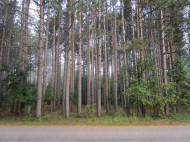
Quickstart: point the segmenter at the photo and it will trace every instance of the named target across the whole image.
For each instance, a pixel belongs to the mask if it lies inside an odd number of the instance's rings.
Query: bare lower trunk
[[[42,110],[44,110],[44,99],[46,91],[46,86],[47,82],[46,84],[47,80],[47,55],[48,43],[49,35],[48,37],[49,31],[49,22],[50,12],[51,0],[49,0],[48,7],[47,19],[46,32],[46,38],[45,45],[44,58],[44,62],[43,77],[43,87],[42,96],[43,100],[42,107],[43,105]]]
[[[55,8],[54,10],[53,25],[53,41],[52,56],[52,70],[51,85],[51,93],[53,100],[54,98],[54,91],[55,79],[54,81],[55,77],[55,47],[56,49],[55,45],[56,47],[55,42],[56,38],[55,40],[56,36],[55,25],[55,15],[56,17],[55,12]],[[51,100],[51,110],[50,108],[51,114],[53,112],[53,108],[54,102],[55,101]]]
[[[7,18],[8,6],[6,6],[6,9],[4,18],[3,29],[1,41],[0,50],[0,68],[2,64],[3,54],[4,47],[5,43],[4,45],[5,37],[5,32],[6,28],[5,30]]]
[[[6,27],[7,18],[8,6],[6,6],[5,16],[4,16],[3,31],[1,40],[0,51],[0,70],[2,66],[4,61],[3,59],[4,55],[3,52],[5,48],[5,36],[6,32],[5,25]],[[2,93],[2,96],[5,97],[5,88],[6,88],[5,84],[2,83],[2,80],[4,80],[6,75],[6,72],[4,71],[0,71],[0,86],[2,89],[1,88],[0,93]],[[5,103],[3,102],[2,106],[2,110],[6,109],[5,108]]]
[[[97,91],[98,89],[97,96],[97,101],[98,105],[97,110],[97,116],[100,117],[101,115],[101,36],[99,32],[98,39],[98,86],[96,87],[98,87]],[[101,29],[101,0],[99,0],[98,16],[98,28]]]
[[[132,29],[132,40],[136,39],[135,38],[135,29],[134,24],[133,11],[133,0],[131,0],[131,12],[132,10],[131,15]],[[132,50],[133,57],[133,61],[134,73],[134,78],[136,75],[137,70],[136,63],[136,51],[134,46]]]
[[[23,48],[24,44],[24,30],[25,16],[25,0],[23,0],[22,3],[22,9],[21,20],[21,24],[20,39],[19,54],[18,59],[19,57],[19,68],[20,70],[23,69],[23,53],[24,55],[23,51],[24,52]]]
[[[167,87],[168,84],[167,73],[167,67],[166,54],[165,39],[164,41],[165,36],[164,25],[164,18],[163,9],[161,9],[161,31],[162,45],[162,63],[163,75],[163,79],[164,83]],[[166,114],[168,118],[169,116],[169,103],[166,103]],[[166,92],[167,94],[167,90],[165,90]]]
[[[58,102],[58,108],[60,108],[61,94],[61,60],[60,45],[60,38],[61,30],[60,32],[61,17],[61,9],[58,10],[60,10],[59,15],[59,23],[58,27],[59,25],[58,29],[58,33],[57,46],[57,62],[56,60],[57,64],[57,88]]]
[[[113,58],[114,62],[114,108],[116,112],[118,109],[118,103],[117,88],[117,30],[116,15],[116,9],[114,6],[114,13],[115,11],[114,20],[115,18],[114,23],[114,43],[113,52],[114,56],[113,54],[114,58],[113,56],[114,60]]]
[[[124,62],[125,73],[124,78],[124,90],[123,90],[125,93],[127,86],[128,88],[129,83],[128,78],[128,67],[126,53],[126,49],[127,47],[125,39],[125,30],[124,26],[125,28],[124,19],[124,5],[123,0],[121,0],[121,4],[122,4],[121,8],[122,18],[122,26],[123,40],[123,52],[124,52],[123,54],[124,58],[123,56]],[[127,111],[129,116],[130,109],[129,108],[129,102],[126,102],[126,96],[124,96],[124,105],[125,103],[124,107],[125,105],[125,109],[127,105]]]
[[[97,98],[98,86],[97,88],[98,84],[98,58],[97,60],[98,56],[97,53],[98,55],[97,49],[95,46],[95,97],[94,95],[95,101],[96,106],[97,104]],[[95,44],[96,46],[97,39],[96,40],[97,35],[95,33],[95,37],[96,41],[95,39]]]
[[[44,9],[44,5],[43,0],[40,0],[40,30],[39,45],[38,61],[38,76],[37,85],[38,83],[37,88],[37,104],[36,115],[37,117],[41,117],[41,111],[42,95],[42,60],[43,56],[42,58],[43,50],[43,33],[44,17],[44,13],[43,15]]]
[[[65,105],[66,93],[65,89],[66,91],[66,79],[67,79],[66,75],[67,69],[66,71],[67,63],[67,59],[66,61],[67,57],[67,50],[65,50],[65,58],[64,62],[65,60],[64,65],[64,69],[63,82],[63,90],[62,103],[62,113],[65,114],[65,108],[66,106]]]
[[[70,92],[69,93],[70,89],[70,66],[71,50],[71,45],[72,47],[71,40],[71,33],[72,35],[71,30],[71,24],[72,26],[71,19],[71,14],[72,10],[71,12],[71,7],[69,7],[68,12],[69,21],[68,26],[68,43],[66,51],[67,49],[67,62],[66,71],[67,69],[66,78],[66,110],[65,114],[66,112],[65,118],[68,119],[69,119],[69,112],[70,114],[69,107],[70,109],[69,105],[70,107],[69,101],[70,103],[69,99],[70,100],[69,96]],[[69,3],[72,3],[72,1],[68,0]]]
[[[24,52],[23,58],[24,62],[24,65],[23,65],[25,69],[27,67],[28,57],[28,24],[29,12],[30,0],[26,0],[25,15],[25,19],[24,34],[24,38],[25,36],[24,43],[24,50],[23,48]],[[25,78],[24,81],[27,81],[27,78]]]
[[[94,87],[95,83],[94,85],[94,33],[92,33],[92,52],[91,50],[92,54],[91,59],[92,57],[91,62],[92,60],[91,69],[91,73],[92,83],[91,86],[92,84],[91,90],[92,88],[92,97],[91,101],[92,105],[92,108],[94,108],[94,102],[95,104],[94,97],[94,91],[95,93]],[[93,20],[92,25],[94,25],[94,14],[93,16]]]
[[[79,52],[78,67],[78,101],[77,112],[77,116],[80,117],[81,117],[81,108],[82,100],[81,91],[82,93],[81,88],[81,82],[82,84],[81,77],[82,73],[81,68],[82,67],[81,62],[82,50],[81,52],[82,48],[82,36],[81,38],[82,34],[82,26],[81,15],[82,17],[81,7],[79,10],[79,21],[78,19],[79,23]]]
[[[87,105],[91,105],[91,96],[90,89],[91,91],[90,83],[91,75],[90,72],[91,74],[90,69],[90,38],[89,40],[90,36],[90,32],[91,31],[87,30]],[[89,28],[89,17],[90,19],[89,14],[87,10],[86,14],[87,20],[87,24]],[[86,1],[87,3],[88,5],[88,0]]]
[[[140,2],[140,0],[138,0],[138,9],[139,23],[139,30],[140,38],[143,42],[144,39],[143,36],[143,26],[142,11],[142,6]],[[140,58],[143,63],[145,60],[145,50],[143,46],[140,50]],[[143,103],[140,107],[142,108],[138,110],[141,110],[143,116],[145,116],[145,111],[146,113],[145,109],[146,109],[144,105]],[[143,80],[146,78],[145,71],[142,67],[140,70],[143,76],[142,77]]]
[[[72,42],[71,40],[72,44],[71,42],[72,48],[72,53],[71,57],[72,55],[71,61],[72,65],[71,70],[71,90],[70,105],[70,109],[72,112],[74,108],[73,104],[74,106],[74,97],[75,81],[75,10],[73,10],[72,13],[72,28],[71,26],[72,30],[71,28],[72,32],[71,38]],[[75,2],[75,1],[76,0],[72,1]]]
[[[104,87],[105,93],[104,98],[105,96],[104,100],[104,104],[106,109],[106,113],[108,113],[108,106],[109,108],[108,103],[108,78],[107,71],[108,73],[107,68],[107,45],[106,41],[107,43],[106,32],[106,15],[104,12],[104,60],[105,64],[104,69],[105,77],[104,75],[105,81],[105,87],[104,85],[105,89]]]

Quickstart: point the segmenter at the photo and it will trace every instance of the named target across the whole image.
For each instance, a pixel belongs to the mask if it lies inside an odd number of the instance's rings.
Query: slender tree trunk
[[[111,81],[110,80],[111,80],[111,71],[110,71],[110,64],[109,64],[110,58],[109,57],[110,57],[110,55],[109,52],[107,52],[107,77],[108,77],[108,100],[107,101],[108,101],[108,112],[111,109],[111,101],[110,98],[111,98]],[[111,46],[111,43],[108,44]],[[109,37],[109,36],[108,36]],[[108,39],[109,39],[109,38]]]
[[[70,101],[68,100],[70,100],[69,96],[70,92],[69,93],[70,89],[70,85],[69,87],[70,83],[70,67],[71,51],[71,45],[72,47],[71,42],[71,33],[72,35],[71,30],[71,25],[72,27],[71,18],[71,12],[72,14],[71,8],[73,7],[69,7],[68,12],[69,21],[68,26],[68,43],[66,51],[67,49],[67,65],[66,69],[67,71],[66,78],[67,76],[66,83],[66,110],[65,114],[66,112],[65,118],[68,119],[69,119],[69,112],[70,114],[69,110],[70,106],[69,108],[70,104],[69,103]],[[72,0],[67,0],[69,1],[67,2],[72,4]]]
[[[55,76],[54,83],[54,98],[55,100],[57,96],[57,89],[58,75],[58,59],[59,61],[58,53],[59,55],[58,50],[58,40],[56,37],[57,41],[55,47],[55,71],[54,78]],[[56,109],[56,102],[54,99],[53,103],[53,111],[57,110]],[[56,33],[57,35],[57,30]]]
[[[41,111],[42,95],[42,63],[43,55],[42,57],[43,51],[43,33],[44,17],[44,1],[42,0],[40,0],[40,30],[39,45],[38,61],[38,76],[37,85],[38,83],[37,88],[37,106],[36,115],[37,117],[41,117]]]
[[[97,35],[95,33],[95,103],[97,106],[97,101],[98,87],[98,58],[97,60],[98,56],[98,48],[96,48],[97,39]]]
[[[173,36],[173,32],[170,36],[170,47],[169,45],[170,55],[171,65],[170,65],[172,70],[176,69],[175,68],[174,66],[175,56],[175,51],[174,53],[175,49]],[[177,113],[177,104],[175,104],[173,110],[174,108],[174,113]],[[172,81],[174,81],[174,72],[172,75],[172,79],[171,77]]]
[[[136,39],[135,38],[135,28],[134,23],[133,10],[133,0],[131,0],[131,15],[132,29],[132,40]],[[134,46],[132,50],[133,57],[133,61],[134,73],[134,78],[136,75],[137,70],[136,63],[136,51]]]
[[[138,7],[139,11],[138,9],[139,15],[139,24],[140,30],[139,28],[140,32],[140,39],[143,40],[144,39],[143,36],[143,27],[142,14],[142,7],[140,3],[140,0],[138,0]],[[142,49],[140,51],[140,57],[142,61],[144,61],[145,51],[144,52],[144,47],[142,47]],[[145,74],[143,71],[143,78],[145,78]]]
[[[162,61],[163,75],[163,79],[164,83],[167,87],[168,84],[167,73],[167,67],[166,54],[165,39],[164,41],[165,37],[164,24],[164,18],[163,9],[161,9],[161,32],[162,46]],[[166,103],[166,114],[168,118],[169,116],[169,103]],[[166,92],[168,91],[166,90],[165,90]]]
[[[90,83],[91,75],[90,72],[91,74],[90,70],[91,72],[90,67],[90,32],[91,31],[87,30],[87,105],[91,105],[91,96],[90,89],[91,91]],[[88,11],[86,13],[87,21],[87,25],[89,28],[89,19],[90,19]],[[86,0],[87,5],[89,3],[88,0]]]
[[[46,33],[45,49],[44,54],[44,62],[43,77],[43,89],[42,93],[43,101],[42,106],[44,106],[44,102],[45,100],[44,99],[46,91],[47,79],[47,53],[48,45],[49,35],[48,37],[49,31],[49,24],[50,12],[51,0],[49,0],[48,7],[47,18]],[[44,107],[41,108],[44,109]]]
[[[65,114],[65,109],[66,105],[65,107],[66,102],[65,104],[66,96],[66,82],[67,76],[66,78],[67,72],[66,68],[67,66],[67,59],[66,61],[67,57],[67,51],[65,48],[65,56],[64,65],[64,69],[63,82],[63,90],[62,103],[62,113]]]
[[[150,30],[151,34],[151,40],[152,44],[153,56],[153,63],[157,69],[158,67],[157,61],[158,62],[156,50],[155,35],[154,28],[155,28],[153,23],[152,20],[153,20],[152,17],[152,13],[150,13],[150,21],[151,19],[150,24],[151,22],[150,26],[152,26],[150,28],[151,32]],[[157,77],[158,77],[158,72],[156,69],[153,73],[154,76]],[[156,81],[156,86],[154,87],[158,87],[159,83],[157,82]],[[159,90],[154,92],[156,93],[157,95],[159,91]],[[151,10],[152,10],[151,6],[150,9]]]
[[[6,9],[4,18],[3,27],[3,31],[1,40],[0,53],[0,70],[2,66],[4,61],[3,58],[4,55],[3,52],[5,48],[5,37],[6,31],[5,27],[6,27],[7,18],[8,6],[6,6]],[[2,92],[2,96],[5,97],[5,87],[6,87],[1,81],[4,80],[5,76],[6,76],[5,73],[6,75],[5,71],[1,71],[0,73],[0,87],[2,88],[0,92],[1,94]],[[5,108],[5,103],[3,102],[2,106],[2,110],[6,109]]]
[[[61,30],[60,32],[61,18],[61,13],[62,9],[60,7],[59,12],[59,18],[58,31],[57,46],[57,88],[58,102],[58,108],[60,108],[61,96],[61,60],[60,45],[60,38]]]
[[[124,59],[123,57],[124,61],[124,66],[125,70],[124,83],[126,86],[124,86],[124,93],[126,91],[125,88],[127,88],[129,83],[128,78],[128,67],[126,55],[126,45],[125,36],[125,32],[124,17],[124,5],[123,0],[121,0],[121,4],[122,4],[121,8],[122,18],[122,30],[123,38],[122,36],[123,40],[123,49],[124,55],[123,53]],[[127,105],[127,110],[128,116],[130,112],[129,105],[129,101],[128,101],[126,106],[126,96],[124,96],[124,105],[125,103],[124,107],[125,105],[125,109]],[[133,26],[133,23],[132,24]]]
[[[114,43],[113,52],[114,56],[113,54],[114,58],[113,56],[114,60],[113,58],[114,62],[114,108],[116,112],[118,109],[118,103],[117,88],[117,29],[116,14],[116,7],[115,9],[116,5],[115,4],[114,9],[114,14],[115,12],[114,17]]]
[[[140,19],[139,16],[140,18],[139,13],[139,3],[136,8],[137,18],[137,24],[136,22],[137,28],[136,26],[137,30],[137,38],[140,39],[140,21],[139,23]],[[141,108],[140,105],[137,105],[137,116],[139,116],[141,112]],[[140,70],[138,66],[136,66],[136,72],[137,74],[140,73]],[[139,60],[139,49],[137,52],[137,57]],[[137,102],[139,102],[139,96],[137,96]],[[136,1],[139,2],[139,0]]]
[[[71,36],[72,44],[71,42],[72,46],[72,56],[71,61],[72,59],[71,63],[72,61],[71,74],[71,90],[70,105],[70,109],[72,112],[74,108],[73,104],[74,106],[74,97],[75,81],[75,10],[73,10],[72,13],[72,30],[71,28],[72,32],[72,36],[71,34],[72,38]],[[75,2],[75,1],[76,0],[72,1]]]
[[[56,38],[56,33],[55,26],[56,22],[55,24],[56,20],[55,22],[56,18],[55,20],[56,12],[54,8],[53,24],[53,41],[52,56],[52,70],[51,85],[51,92],[52,98],[56,97],[54,95],[55,92],[54,91],[55,79],[54,81],[55,77],[55,47],[56,49],[55,45],[56,46],[55,42]],[[52,114],[54,107],[53,109],[54,103],[54,102],[55,101],[51,100],[51,109],[50,110]]]
[[[98,105],[97,110],[97,116],[100,117],[101,115],[101,36],[99,32],[98,37],[98,86],[96,87],[98,87],[97,91],[98,89],[97,96],[97,101]],[[101,29],[101,0],[97,1],[99,2],[98,15],[98,29]]]
[[[7,49],[8,47],[7,52],[6,64],[9,66],[10,60],[10,54],[11,44],[12,30],[13,29],[10,29],[9,36],[8,46]]]
[[[9,62],[10,50],[10,41],[11,43],[10,39],[11,41],[12,28],[9,33],[8,41],[6,42],[8,42],[6,50],[6,54],[4,55],[5,57],[5,62],[6,66],[9,66]],[[2,86],[1,88],[2,88],[1,92],[2,90],[2,96],[5,97],[6,95],[6,86],[9,85],[5,82]],[[6,110],[6,102],[3,101],[2,104],[2,111],[5,112]],[[7,76],[7,72],[5,71],[3,71],[3,78],[1,79],[5,79]]]
[[[143,41],[144,40],[143,35],[143,26],[142,11],[142,7],[140,1],[141,0],[138,0],[138,9],[139,15],[138,13],[139,17],[139,24],[140,30],[139,28],[140,32],[140,39]],[[145,50],[143,46],[140,50],[140,58],[143,63],[145,60]],[[142,114],[145,118],[146,110],[145,105],[143,104],[142,103],[141,110]],[[145,79],[146,78],[145,73],[145,72],[141,67],[141,71],[143,75],[143,79]]]
[[[156,50],[155,39],[154,26],[152,23],[151,30],[151,37],[153,52],[153,61],[155,66],[157,67],[158,66],[157,63],[157,55]],[[155,72],[156,77],[157,76],[157,72]]]
[[[4,42],[5,40],[5,32],[6,28],[5,30],[7,19],[8,6],[6,6],[5,17],[4,15],[3,29],[1,41],[0,52],[0,66],[1,68],[3,57],[3,52],[5,44]],[[23,1],[23,3],[24,3],[24,2]]]
[[[90,47],[89,43],[90,45],[89,35],[88,33],[87,38],[87,105],[91,105],[91,97],[90,88],[91,90],[90,83],[90,78],[91,80],[90,75],[91,77],[90,70]]]
[[[104,85],[105,89],[104,87],[105,93],[104,97],[105,95],[104,101],[105,99],[104,103],[106,104],[104,104],[106,109],[106,113],[108,113],[108,107],[109,109],[108,102],[108,78],[107,71],[108,73],[107,68],[107,45],[106,41],[107,43],[106,32],[106,15],[104,12],[104,63],[105,61],[104,65],[105,63],[104,67],[105,77],[104,75],[105,81],[105,87]],[[105,4],[106,6],[106,2],[105,0]]]
[[[24,33],[24,39],[25,37],[24,44],[24,50],[23,48],[24,52],[24,56],[23,54],[24,58],[23,56],[24,64],[24,68],[28,67],[27,66],[28,58],[28,24],[29,12],[30,0],[26,0],[25,16],[25,20]],[[26,81],[27,81],[27,77],[26,79],[23,80]]]
[[[91,58],[92,62],[91,67],[91,74],[92,82],[91,86],[92,84],[91,90],[92,88],[92,97],[91,102],[92,100],[91,104],[92,102],[92,108],[94,108],[94,102],[95,104],[94,98],[94,94],[95,90],[94,89],[95,85],[94,80],[94,31],[92,31],[92,52],[91,50],[92,54]],[[92,26],[94,26],[94,13],[93,15]]]
[[[82,16],[81,8],[79,8],[79,20],[78,18],[79,24],[79,52],[78,67],[78,100],[77,115],[79,117],[81,117],[81,109],[82,101],[82,97],[81,93],[82,93],[81,88],[82,86],[81,87],[82,80],[81,82],[82,73],[81,69],[82,65],[81,63],[82,49],[82,22],[81,24],[82,20],[81,16]]]
[[[23,67],[23,53],[24,55],[23,51],[24,52],[23,48],[24,44],[23,46],[24,42],[24,30],[25,16],[25,0],[23,0],[22,3],[22,9],[21,20],[21,24],[20,39],[19,54],[19,69],[21,69],[22,71]]]

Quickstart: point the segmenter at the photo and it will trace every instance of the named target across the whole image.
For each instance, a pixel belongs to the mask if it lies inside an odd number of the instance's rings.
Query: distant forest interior
[[[186,0],[0,0],[0,119],[10,117],[31,116],[36,119],[40,119],[46,116],[56,115],[60,116],[65,120],[71,120],[73,117],[81,121],[87,117],[92,117],[97,119],[106,118],[106,116],[129,118],[129,117],[142,118],[150,117],[155,119],[170,118],[175,114],[185,113],[190,115],[190,1]]]

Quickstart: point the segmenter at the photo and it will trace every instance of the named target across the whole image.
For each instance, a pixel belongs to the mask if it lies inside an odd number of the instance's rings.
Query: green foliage
[[[96,116],[95,115],[95,109],[91,107],[93,106],[88,105],[85,106],[85,111],[83,111],[82,116],[83,117],[87,117],[88,118]]]
[[[148,40],[134,39],[131,44],[131,48],[143,48],[148,46],[149,45],[149,41]]]
[[[173,82],[169,82],[168,86],[167,90],[168,88],[168,98],[167,98],[169,103],[172,104],[177,105],[180,98],[179,93],[176,88],[176,84]]]
[[[28,82],[27,81],[27,77],[30,67],[29,65],[26,69],[22,70],[20,70],[17,68],[13,70],[12,70],[8,67],[6,67],[7,76],[3,82],[4,82],[4,85],[6,85],[6,95],[5,95],[3,100],[6,102],[23,103],[31,103],[35,101],[36,99],[36,88],[35,84]]]
[[[81,8],[86,5],[85,4],[83,1],[80,1],[77,6],[77,8]]]
[[[39,119],[35,117],[30,115],[28,116],[12,117],[0,118],[0,124],[25,124],[34,125],[38,124],[39,125],[43,124],[48,125],[56,124],[63,125],[93,125],[91,126],[97,125],[95,126],[100,125],[100,126],[105,125],[119,125],[123,126],[128,125],[140,125],[144,126],[149,125],[172,125],[176,123],[176,124],[185,123],[189,124],[190,120],[190,114],[188,109],[182,108],[185,111],[177,114],[171,113],[171,116],[168,118],[156,119],[153,117],[147,115],[146,117],[142,117],[132,116],[126,117],[126,111],[120,108],[119,108],[118,112],[112,111],[113,114],[105,114],[104,111],[106,110],[103,110],[104,116],[99,118],[95,116],[78,118],[76,116],[76,112],[71,112],[70,119],[65,119],[64,115],[57,114],[57,112],[50,114],[45,114]]]
[[[136,83],[140,83],[143,82],[143,75],[145,72],[145,71],[149,72],[153,74],[153,76],[148,76],[148,82],[151,82],[152,85],[157,83],[155,82],[158,81],[158,80],[154,74],[152,73],[158,72],[158,68],[156,68],[155,64],[154,66],[152,62],[148,60],[142,61],[143,60],[138,60],[137,63],[137,72],[135,71],[133,71],[134,74],[137,78]]]
[[[143,105],[147,108],[150,108],[151,110],[151,114],[156,117],[160,116],[160,115],[164,114],[164,106],[166,101],[164,97],[160,94],[158,92],[159,89],[158,84],[158,77],[154,74],[159,71],[158,70],[152,62],[147,60],[143,61],[142,60],[138,60],[137,63],[137,72],[134,71],[135,73],[136,78],[130,80],[130,84],[126,92],[124,92],[124,95],[128,96],[132,107],[135,107]],[[148,72],[152,74],[153,75],[150,75],[145,78],[144,77],[145,71],[146,73]]]
[[[172,26],[166,26],[165,29],[166,32],[169,33],[173,33],[175,30],[176,29]]]
[[[171,114],[171,119],[181,122],[188,122],[189,124],[190,120],[190,114],[188,113],[182,113],[184,114],[180,113],[174,113],[176,114]]]
[[[148,108],[152,109],[152,110],[151,114],[155,117],[160,117],[164,116],[165,112],[165,104],[167,103],[171,104],[175,106],[179,104],[185,105],[189,105],[190,103],[190,82],[188,78],[188,71],[185,69],[186,65],[183,59],[181,58],[177,58],[173,64],[174,65],[174,69],[169,72],[168,76],[174,79],[171,81],[167,83],[169,84],[163,84],[159,87],[158,82],[159,78],[155,76],[155,73],[159,70],[154,66],[152,62],[145,60],[146,61],[138,60],[137,63],[137,72],[134,71],[135,73],[136,78],[130,80],[130,84],[126,92],[124,92],[124,95],[128,96],[133,107],[144,105]],[[151,74],[145,78],[142,75],[146,73],[144,72]]]
[[[186,0],[147,0],[149,4],[153,5],[153,6],[157,5],[155,6],[161,7],[174,6],[178,6],[179,8],[179,6],[188,4],[188,1]]]
[[[182,58],[177,58],[174,62],[174,69],[172,70],[172,74],[175,76],[173,77],[175,82],[179,83],[184,81],[188,81],[187,80],[188,71],[186,69],[185,71],[186,64]]]
[[[168,91],[168,98],[170,103],[175,104],[180,104],[189,105],[190,101],[190,92],[189,94],[190,86],[190,82],[188,76],[188,71],[185,69],[186,65],[186,64],[182,58],[177,58],[174,62],[174,69],[169,72],[168,74],[170,78],[173,78],[173,82],[170,82],[167,87]]]
[[[131,87],[128,89],[127,90],[125,93],[125,95],[126,95],[131,98],[131,100],[135,106],[138,106],[142,104],[147,105],[151,104],[150,103],[147,98],[150,96],[150,91],[148,91],[145,87],[139,86],[133,86],[135,87]]]
[[[50,85],[48,85],[46,89],[45,98],[44,97],[45,101],[45,102],[56,101],[57,99],[56,94],[53,93],[53,87],[52,89]]]

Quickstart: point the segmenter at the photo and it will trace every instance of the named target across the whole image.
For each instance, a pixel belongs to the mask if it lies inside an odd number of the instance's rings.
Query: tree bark
[[[6,27],[5,29],[6,26],[7,18],[8,6],[6,6],[5,17],[4,15],[3,29],[1,41],[0,52],[0,66],[1,68],[3,57],[3,52],[5,44],[4,43],[5,39],[5,35]]]
[[[40,0],[40,30],[39,45],[38,61],[38,73],[37,88],[37,106],[36,115],[37,117],[41,117],[41,111],[42,95],[42,63],[43,55],[42,57],[43,51],[43,33],[44,17],[44,1],[42,0]]]
[[[20,39],[19,54],[19,69],[22,70],[23,68],[23,57],[24,53],[22,52],[24,52],[23,48],[24,44],[24,30],[25,16],[25,0],[23,0],[22,3],[22,7],[21,22],[21,26],[20,35]]]
[[[46,32],[46,38],[45,45],[44,58],[44,62],[43,77],[43,93],[42,91],[43,101],[44,101],[45,94],[46,92],[47,78],[47,51],[48,47],[49,33],[49,24],[50,12],[51,0],[49,0],[48,7],[47,17]]]
[[[91,74],[90,69],[90,38],[89,40],[90,36],[90,32],[87,28],[87,105],[91,105],[91,95],[90,91],[91,87],[90,86],[91,75],[90,72]],[[86,12],[87,22],[87,26],[89,29],[89,19],[90,19],[88,11]],[[87,6],[89,2],[87,1],[89,0],[86,0]]]
[[[67,49],[67,64],[66,71],[67,69],[66,78],[67,76],[66,81],[66,109],[65,114],[66,112],[65,118],[68,119],[69,119],[69,112],[70,114],[69,107],[70,109],[69,105],[70,107],[69,101],[70,103],[69,99],[70,101],[70,95],[69,97],[70,91],[69,93],[70,89],[70,67],[71,51],[71,45],[72,47],[71,42],[71,33],[72,35],[71,31],[71,27],[72,25],[71,20],[72,6],[68,8],[68,15],[69,19],[68,26],[68,37],[67,41],[68,41],[67,47],[66,51]],[[72,0],[67,0],[69,1],[67,2],[72,4]]]
[[[91,62],[92,60],[91,69],[91,76],[92,82],[91,86],[92,84],[91,90],[92,88],[91,92],[92,90],[92,97],[91,101],[92,105],[92,108],[94,108],[94,102],[95,104],[94,95],[95,90],[94,89],[95,85],[94,80],[94,44],[95,46],[94,41],[94,31],[92,28],[92,48],[90,49],[92,49],[91,53],[92,51]],[[95,17],[93,13],[92,17],[93,15],[92,22],[92,27],[95,26],[94,21],[94,17]],[[94,11],[94,6],[93,9]]]
[[[25,18],[24,33],[24,39],[25,37],[24,42],[24,50],[23,48],[24,52],[23,58],[24,62],[24,65],[23,65],[25,69],[27,67],[28,59],[28,24],[29,12],[30,0],[26,0],[25,14]],[[27,80],[26,78],[25,81]]]
[[[53,41],[52,56],[52,70],[51,85],[51,95],[53,100],[55,96],[54,95],[55,92],[54,91],[55,87],[54,89],[55,85],[54,87],[55,83],[55,50],[56,46],[55,48],[56,44],[55,46],[56,42],[55,44],[56,40],[55,42],[56,38],[56,33],[55,26],[56,22],[55,24],[56,20],[55,22],[56,18],[55,20],[56,12],[56,10],[54,9],[53,24]],[[55,101],[51,100],[51,105],[50,103],[51,107],[50,105],[51,109],[50,107],[51,114],[52,113],[54,109],[53,105],[54,107],[54,102]]]
[[[62,9],[60,7],[59,12],[59,18],[58,31],[57,46],[57,90],[58,102],[58,106],[56,107],[60,108],[61,96],[61,60],[60,45],[60,38],[61,30],[60,32],[61,20],[61,13]]]
[[[98,37],[98,86],[96,87],[98,87],[97,91],[98,89],[97,96],[97,101],[98,105],[97,110],[97,116],[100,117],[101,115],[101,35],[99,32]],[[98,10],[98,29],[101,29],[101,0],[98,1],[98,7],[99,5]]]
[[[81,81],[82,72],[81,68],[82,66],[81,62],[82,50],[82,22],[81,24],[82,20],[81,16],[82,16],[81,8],[80,6],[78,13],[79,11],[79,20],[78,18],[79,24],[79,55],[78,59],[79,57],[78,62],[78,100],[77,113],[77,117],[81,117],[81,111],[82,99],[81,92],[82,94],[81,87],[82,79]]]
[[[107,68],[107,45],[106,41],[107,43],[106,32],[106,14],[104,11],[104,65],[105,63],[104,68],[105,72],[104,70],[105,76],[104,75],[105,81],[105,87],[104,85],[105,89],[104,87],[105,93],[104,104],[106,109],[106,113],[108,113],[108,107],[109,109],[108,102],[108,78],[107,71],[108,73]],[[106,6],[106,2],[105,0],[105,4]]]
[[[123,57],[124,61],[125,74],[124,77],[124,91],[125,93],[127,86],[128,88],[129,83],[128,78],[128,67],[126,55],[126,48],[127,44],[126,46],[125,35],[125,31],[124,16],[124,5],[123,0],[121,0],[121,4],[122,4],[121,8],[122,18],[122,30],[123,38],[122,36],[123,40],[123,49],[124,55],[123,53],[124,59]],[[127,108],[128,116],[130,112],[129,107],[129,102],[130,101],[126,102],[126,96],[124,96],[124,105],[125,109],[127,105],[128,106]]]
[[[113,55],[114,53],[113,57],[114,59],[113,58],[114,62],[114,107],[115,111],[118,111],[118,103],[117,88],[117,29],[116,14],[116,7],[115,9],[116,5],[115,4],[114,9],[114,14],[115,12],[114,17],[114,40]]]
[[[165,39],[164,41],[165,37],[164,24],[164,18],[163,9],[161,9],[161,32],[162,46],[162,61],[163,75],[163,80],[166,87],[167,87],[168,83],[167,72],[167,67],[166,54]],[[169,117],[169,103],[166,103],[166,116]],[[167,89],[165,90],[166,92],[167,94]]]
[[[75,81],[75,10],[73,10],[72,13],[72,30],[71,28],[72,32],[72,36],[71,34],[72,38],[71,36],[72,44],[71,42],[72,46],[72,53],[71,57],[72,55],[71,61],[72,59],[71,64],[72,62],[71,73],[71,91],[70,108],[71,112],[73,111],[74,107],[74,97]],[[72,2],[75,3],[75,0]]]
[[[67,76],[66,78],[67,72],[66,68],[67,66],[67,59],[66,61],[67,57],[67,51],[65,48],[65,54],[64,67],[63,81],[63,89],[62,102],[62,113],[65,114],[65,110],[66,104],[65,106],[66,102],[65,104],[66,96],[66,82]]]
[[[131,16],[132,30],[132,40],[136,39],[135,38],[135,28],[134,23],[133,10],[133,0],[131,0]],[[134,46],[132,50],[133,57],[133,61],[134,73],[134,77],[136,77],[137,70],[136,63],[137,62],[136,59],[136,50]]]

